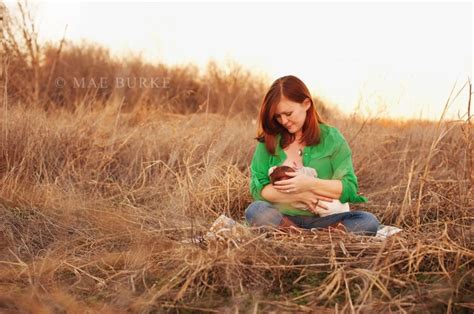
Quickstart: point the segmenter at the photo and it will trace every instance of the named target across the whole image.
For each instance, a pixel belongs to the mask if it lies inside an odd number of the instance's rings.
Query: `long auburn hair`
[[[295,140],[295,135],[291,133],[277,121],[275,116],[276,108],[282,98],[302,104],[308,98],[311,104],[307,111],[305,121],[303,125],[301,142],[308,146],[320,143],[320,129],[319,124],[324,123],[317,111],[310,93],[306,85],[298,78],[292,75],[288,75],[279,78],[273,82],[263,100],[260,111],[259,116],[257,135],[256,139],[261,142],[264,142],[267,149],[273,156],[277,145],[276,140],[277,135],[281,133],[281,145],[284,149]]]

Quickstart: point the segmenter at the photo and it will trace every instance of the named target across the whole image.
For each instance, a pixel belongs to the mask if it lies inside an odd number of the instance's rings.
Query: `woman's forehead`
[[[285,112],[291,110],[292,110],[299,104],[291,101],[286,99],[283,99],[277,104],[276,109],[276,113]]]

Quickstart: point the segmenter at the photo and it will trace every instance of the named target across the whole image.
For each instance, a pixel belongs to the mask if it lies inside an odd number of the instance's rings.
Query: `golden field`
[[[0,181],[0,313],[72,313],[251,312],[402,312],[469,313],[474,310],[473,261],[473,132],[469,118],[452,121],[394,121],[355,114],[345,116],[315,98],[324,119],[340,129],[350,143],[361,192],[370,202],[352,207],[374,213],[382,223],[402,227],[403,232],[383,242],[370,237],[336,234],[323,231],[286,234],[276,230],[251,230],[239,242],[231,239],[190,244],[181,241],[206,232],[214,220],[223,213],[242,223],[244,210],[252,200],[249,191],[249,167],[256,141],[255,119],[268,82],[235,64],[222,68],[211,62],[203,74],[192,65],[178,67],[145,64],[137,57],[118,59],[110,56],[106,49],[85,43],[78,45],[65,42],[39,46],[31,32],[16,32],[12,25],[3,42],[0,121],[1,129]],[[166,89],[114,88],[75,88],[70,84],[76,76],[91,79],[119,76],[170,78]],[[58,76],[66,82],[64,86],[56,86]],[[18,27],[28,31],[27,21]],[[462,91],[472,93],[467,83]]]

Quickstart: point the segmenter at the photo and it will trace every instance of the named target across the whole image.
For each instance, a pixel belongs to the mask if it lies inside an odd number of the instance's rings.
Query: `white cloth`
[[[385,239],[399,232],[404,231],[398,227],[385,225],[380,225],[376,235],[377,238]]]

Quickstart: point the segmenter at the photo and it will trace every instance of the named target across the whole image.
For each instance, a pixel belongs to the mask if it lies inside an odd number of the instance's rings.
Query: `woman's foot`
[[[276,227],[280,230],[291,233],[299,233],[298,231],[299,227],[292,221],[289,218],[284,216],[281,221],[279,225]]]

